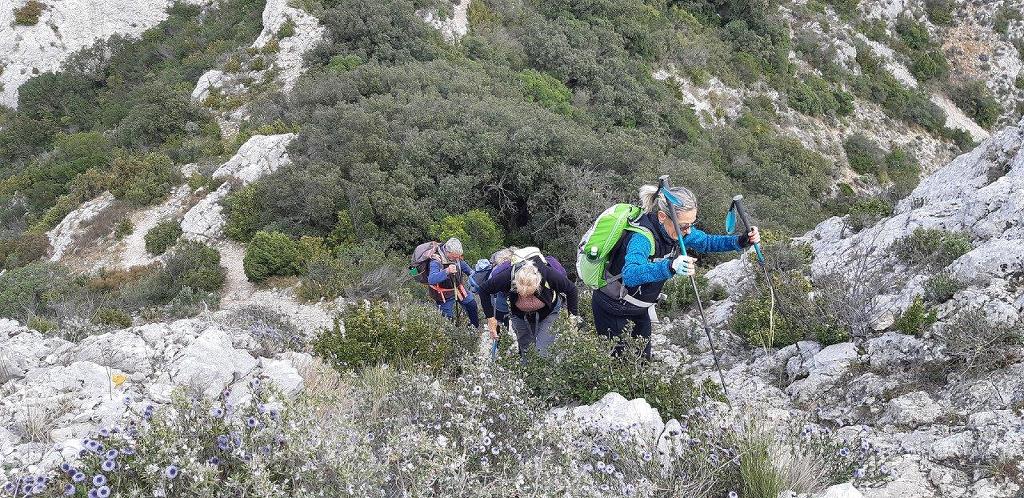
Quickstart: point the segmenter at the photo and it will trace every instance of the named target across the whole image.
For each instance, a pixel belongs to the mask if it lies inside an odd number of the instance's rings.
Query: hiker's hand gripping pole
[[[691,274],[690,279],[695,298],[706,336],[713,355],[715,366],[718,372],[727,404],[732,407],[723,373],[705,313],[703,305],[698,289],[695,276]],[[681,255],[686,256],[687,254],[682,234],[676,217],[675,210],[679,203],[677,199],[670,193],[669,179],[668,175],[664,175],[659,178],[659,188],[669,205],[669,215],[675,231],[680,250]]]
[[[736,195],[733,199],[733,205],[744,227],[745,233],[749,233],[752,227],[742,203],[743,195]],[[758,261],[761,266],[765,268],[766,262],[759,242],[753,244]]]

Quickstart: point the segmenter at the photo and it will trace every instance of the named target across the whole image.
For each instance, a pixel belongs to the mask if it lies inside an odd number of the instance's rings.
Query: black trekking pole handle
[[[749,234],[751,227],[747,213],[742,205],[743,195],[736,195],[733,199],[733,205],[739,218],[744,227],[745,233]],[[753,244],[757,258],[761,266],[765,266],[766,262],[759,243]]]
[[[713,354],[714,363],[719,375],[723,390],[727,403],[731,408],[732,407],[723,373],[708,323],[702,301],[694,275],[690,275],[690,280],[701,319],[706,336],[709,341],[709,346]],[[664,175],[659,178],[659,190],[669,205],[668,209],[670,218],[676,233],[681,255],[686,256],[687,254],[681,230],[675,214],[676,205],[673,201],[673,197],[669,191],[670,187],[668,175]]]

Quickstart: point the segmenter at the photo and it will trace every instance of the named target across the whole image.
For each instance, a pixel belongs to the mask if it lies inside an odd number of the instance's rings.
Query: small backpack
[[[479,293],[480,286],[488,279],[492,269],[492,265],[490,261],[486,259],[480,259],[475,266],[473,274],[469,278],[470,289],[475,293]]]
[[[604,211],[582,238],[578,247],[576,267],[579,277],[594,290],[604,288],[608,283],[620,279],[621,275],[608,275],[607,270],[610,258],[626,231],[641,234],[650,242],[651,252],[650,257],[654,257],[655,247],[654,235],[648,230],[636,223],[644,211],[638,206],[623,203],[614,205]]]
[[[511,261],[511,292],[516,293],[516,288],[515,277],[517,270],[523,266],[528,261],[532,261],[539,269],[543,266],[547,266],[564,276],[568,277],[566,270],[554,256],[546,256],[536,247],[526,247],[518,250],[513,253]],[[544,285],[550,289],[550,286],[545,280]]]
[[[409,274],[418,282],[424,284],[428,284],[430,261],[433,259],[443,258],[440,249],[440,242],[431,241],[418,245],[415,249],[411,257],[411,264],[409,267]]]

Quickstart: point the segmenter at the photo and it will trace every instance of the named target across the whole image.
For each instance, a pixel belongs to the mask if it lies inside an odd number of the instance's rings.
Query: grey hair
[[[494,253],[492,264],[499,265],[511,261],[514,251],[517,249],[513,246],[508,248],[502,249]]]
[[[660,211],[669,213],[669,203],[665,196],[661,194],[659,187],[652,185],[643,185],[639,191],[639,198],[644,212],[649,213]],[[674,208],[680,211],[690,211],[697,208],[697,203],[695,194],[690,190],[684,187],[670,187],[669,192],[681,203]]]
[[[462,254],[464,253],[463,246],[460,240],[457,238],[452,237],[445,242],[442,249],[446,253],[455,253]]]

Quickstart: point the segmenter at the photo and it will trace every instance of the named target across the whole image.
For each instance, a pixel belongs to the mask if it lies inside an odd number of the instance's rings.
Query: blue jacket
[[[673,276],[670,259],[663,259],[653,262],[649,260],[650,250],[650,244],[646,237],[640,236],[632,236],[628,244],[622,273],[623,283],[628,287],[637,287],[644,284],[667,280]],[[724,235],[710,235],[696,228],[691,228],[689,234],[685,236],[683,241],[688,251],[704,253],[735,251],[742,250],[738,236]],[[679,246],[677,242],[673,247]],[[663,257],[656,254],[655,257]]]
[[[429,268],[428,280],[428,284],[433,285],[439,285],[445,288],[451,288],[450,283],[446,285],[441,285],[448,282],[450,275],[444,271],[444,267],[436,260],[431,260]],[[472,275],[473,269],[463,260],[459,260],[459,266],[464,276]],[[461,275],[456,274],[455,277],[457,282],[461,283]]]

